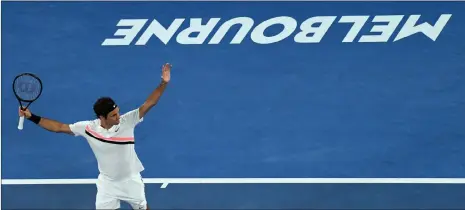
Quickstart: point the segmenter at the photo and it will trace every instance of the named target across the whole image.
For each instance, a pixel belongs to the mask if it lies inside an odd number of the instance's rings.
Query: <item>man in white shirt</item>
[[[86,121],[81,121],[71,124],[66,124],[50,119],[45,118],[31,113],[30,110],[24,110],[19,109],[19,115],[37,124],[46,130],[59,133],[63,133],[86,138],[98,162],[99,174],[97,182],[96,209],[116,209],[120,208],[120,202],[124,201],[130,204],[133,209],[149,209],[145,195],[145,188],[140,173],[144,168],[137,155],[134,148],[134,129],[138,123],[143,121],[143,118],[150,109],[157,104],[170,79],[171,64],[165,64],[162,68],[162,80],[159,85],[139,108],[130,111],[120,116],[119,108],[113,100],[109,97],[102,97],[97,100],[94,105],[94,109],[97,119]]]

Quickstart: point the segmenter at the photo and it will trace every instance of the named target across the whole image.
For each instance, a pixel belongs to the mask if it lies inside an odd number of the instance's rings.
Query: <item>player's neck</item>
[[[100,124],[100,126],[105,129],[107,130],[111,128],[112,126],[107,124],[103,121],[101,119]]]

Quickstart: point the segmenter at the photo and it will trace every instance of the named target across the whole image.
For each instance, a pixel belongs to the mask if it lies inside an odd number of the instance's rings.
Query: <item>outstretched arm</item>
[[[24,117],[29,120],[37,124],[41,127],[49,131],[59,133],[64,133],[72,135],[74,135],[74,134],[71,130],[69,125],[54,120],[41,117],[34,115],[27,109],[23,111],[24,110],[19,109],[19,115]]]
[[[165,89],[170,80],[170,78],[171,64],[166,63],[168,64],[163,65],[162,70],[162,80],[160,84],[158,86],[149,96],[139,109],[139,118],[140,118],[144,117],[147,112],[154,106],[157,104]]]

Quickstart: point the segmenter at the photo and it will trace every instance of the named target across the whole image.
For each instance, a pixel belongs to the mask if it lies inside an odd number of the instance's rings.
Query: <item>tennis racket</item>
[[[13,82],[13,91],[17,99],[22,110],[26,110],[34,101],[38,99],[42,92],[42,82],[39,77],[31,73],[23,73],[16,76]],[[21,116],[19,120],[18,129],[21,130],[23,129],[24,120],[24,116]]]

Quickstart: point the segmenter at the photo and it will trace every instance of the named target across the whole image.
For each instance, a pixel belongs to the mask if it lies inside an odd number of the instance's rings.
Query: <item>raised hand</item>
[[[168,63],[167,63],[163,65],[162,70],[162,78],[164,82],[169,82],[170,80],[170,73],[172,65]]]

